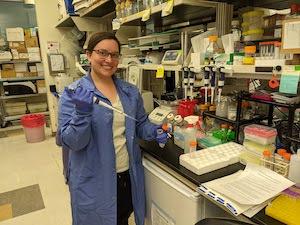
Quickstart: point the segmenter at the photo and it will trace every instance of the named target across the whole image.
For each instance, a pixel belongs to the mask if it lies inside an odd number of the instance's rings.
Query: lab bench
[[[191,183],[193,187],[196,187],[203,183],[226,176],[234,173],[246,167],[242,164],[238,163],[213,171],[202,175],[197,175],[180,165],[179,160],[179,155],[183,154],[183,150],[174,144],[172,140],[169,140],[166,145],[162,150],[155,141],[146,141],[140,140],[139,144],[141,148],[145,155],[149,155],[160,163],[174,171],[174,174],[177,174],[187,180]],[[266,225],[282,225],[284,224],[266,215],[265,214],[263,209],[253,217],[249,220],[257,224]],[[242,219],[243,215],[240,215],[238,219]]]

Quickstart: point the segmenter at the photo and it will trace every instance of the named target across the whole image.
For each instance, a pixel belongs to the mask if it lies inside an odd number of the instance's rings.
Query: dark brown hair
[[[113,33],[109,32],[96,32],[98,33],[94,33],[90,38],[89,43],[88,41],[88,46],[86,50],[87,51],[91,53],[94,49],[94,48],[97,44],[103,40],[114,40],[118,43],[119,53],[120,51],[121,46],[119,41]]]

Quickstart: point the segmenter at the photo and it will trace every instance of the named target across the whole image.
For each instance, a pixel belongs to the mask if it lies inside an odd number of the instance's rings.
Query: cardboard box
[[[5,63],[7,64],[2,64],[2,70],[14,70],[14,64],[10,63]]]
[[[0,51],[0,60],[11,60],[12,59],[12,55],[10,51]]]
[[[24,41],[24,32],[23,28],[17,27],[15,28],[6,28],[6,33],[7,41]]]
[[[30,65],[29,67],[29,71],[32,72],[37,72],[37,67],[34,65]]]
[[[28,47],[27,50],[28,53],[40,53],[40,48],[38,47]]]
[[[20,59],[19,56],[19,54],[17,50],[15,49],[11,49],[12,58],[15,59]]]
[[[10,41],[9,44],[9,48],[11,49],[15,49],[19,52],[17,53],[27,53],[27,48],[26,50],[25,42],[23,41]]]
[[[38,75],[38,73],[36,72],[30,72],[26,71],[28,72],[24,72],[23,76],[26,77],[34,77]]]
[[[19,53],[19,59],[26,60],[30,59],[29,58],[29,57],[28,53]]]
[[[12,78],[16,77],[16,73],[15,70],[2,70],[1,74],[1,78]]]
[[[14,66],[15,70],[17,73],[20,72],[27,72],[28,71],[27,64],[28,63],[15,63]]]
[[[29,61],[41,61],[41,56],[39,52],[30,52],[29,54],[28,52],[28,57]]]
[[[38,38],[36,37],[25,37],[25,44],[27,48],[34,47],[39,47]]]

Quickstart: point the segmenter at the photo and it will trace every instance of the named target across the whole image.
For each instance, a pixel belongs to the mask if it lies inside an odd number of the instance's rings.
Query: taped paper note
[[[164,68],[161,64],[160,66],[158,66],[156,73],[156,78],[164,78]]]
[[[164,17],[169,15],[172,14],[173,10],[174,2],[174,0],[168,0],[167,4],[166,5],[163,9],[162,12],[161,17]]]
[[[148,20],[149,20],[151,14],[151,10],[149,9],[143,11],[142,21],[144,22]]]

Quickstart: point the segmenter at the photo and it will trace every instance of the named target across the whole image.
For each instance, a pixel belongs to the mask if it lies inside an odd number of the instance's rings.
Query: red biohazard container
[[[178,111],[177,109],[179,115],[181,115],[184,119],[184,117],[189,116],[194,114],[195,107],[197,103],[197,101],[195,100],[183,100],[181,101],[180,102],[178,107]]]
[[[45,121],[45,116],[42,114],[30,114],[21,117],[21,124],[22,124],[26,139],[27,142],[30,143],[40,142],[44,140],[45,140],[45,133],[44,129]]]

